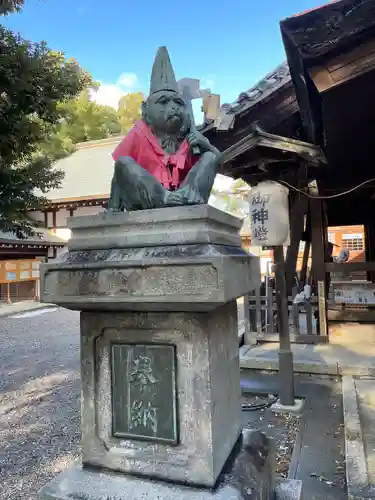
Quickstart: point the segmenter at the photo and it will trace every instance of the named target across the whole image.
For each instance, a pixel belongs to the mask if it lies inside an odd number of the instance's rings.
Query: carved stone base
[[[85,469],[79,464],[75,464],[58,476],[40,491],[40,500],[171,500],[302,500],[302,486],[300,481],[287,480],[274,485],[272,474],[273,456],[268,439],[257,431],[244,430],[242,438],[237,444],[224,469],[214,489],[191,487],[165,482],[95,470]]]
[[[57,261],[41,265],[41,300],[71,309],[83,311],[93,310],[122,311],[208,311],[246,294],[258,286],[260,277],[259,258],[248,254],[241,247],[238,231],[242,222],[237,218],[208,206],[197,206],[124,213],[107,213],[94,216],[73,217],[69,223],[73,235],[69,242],[69,251]]]
[[[208,313],[178,312],[171,313],[101,312],[85,312],[81,313],[82,355],[82,447],[84,464],[122,472],[209,487],[214,485],[241,432],[242,427],[237,332],[237,304],[233,301]]]

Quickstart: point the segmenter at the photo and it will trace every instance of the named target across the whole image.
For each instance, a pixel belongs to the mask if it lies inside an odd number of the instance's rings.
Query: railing
[[[249,295],[249,319],[251,336],[258,341],[278,341],[278,320],[277,313],[276,294],[272,287],[266,287],[266,295],[261,295],[257,298],[255,292]],[[322,338],[319,338],[317,327],[316,311],[318,310],[318,299],[314,296],[302,303],[294,304],[293,300],[296,294],[295,290],[292,296],[288,298],[289,319],[291,342],[315,342],[326,341]]]

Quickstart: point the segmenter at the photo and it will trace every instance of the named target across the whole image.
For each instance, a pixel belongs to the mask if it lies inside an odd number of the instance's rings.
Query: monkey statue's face
[[[188,125],[190,121],[187,107],[181,95],[173,91],[160,91],[151,95],[143,105],[143,118],[150,126],[154,133],[161,135],[165,134],[170,135],[185,135],[188,129]]]

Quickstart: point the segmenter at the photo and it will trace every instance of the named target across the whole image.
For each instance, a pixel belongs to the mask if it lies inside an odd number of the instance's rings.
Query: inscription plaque
[[[176,369],[175,346],[155,344],[121,344],[117,343],[112,345],[111,365],[112,369],[112,395],[113,433],[115,437],[156,441],[172,444],[177,444],[178,437],[177,432]]]

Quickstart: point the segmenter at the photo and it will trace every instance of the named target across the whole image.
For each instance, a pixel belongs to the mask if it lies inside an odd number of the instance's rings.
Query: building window
[[[363,234],[343,234],[342,237],[342,247],[351,250],[356,251],[360,251],[364,250],[364,245]]]

